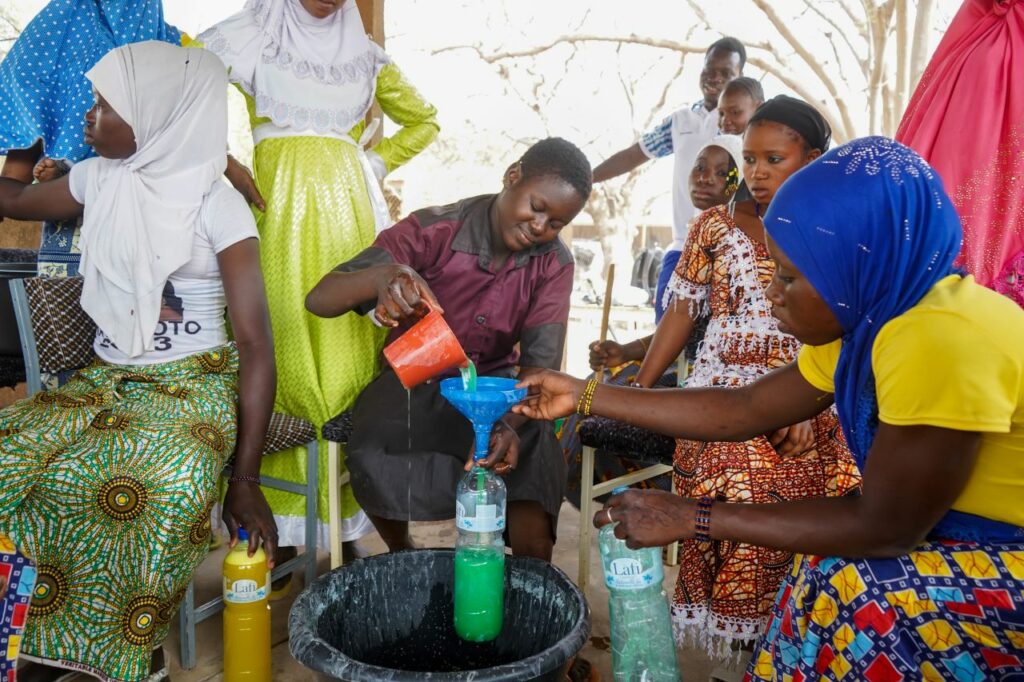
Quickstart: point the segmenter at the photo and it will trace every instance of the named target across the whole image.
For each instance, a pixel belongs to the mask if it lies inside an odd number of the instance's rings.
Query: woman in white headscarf
[[[97,324],[96,363],[76,373],[65,386],[0,410],[0,529],[35,560],[38,575],[22,646],[23,655],[38,664],[85,671],[105,681],[140,681],[164,669],[159,647],[194,571],[208,550],[210,509],[224,462],[234,456],[234,472],[224,504],[224,517],[235,541],[239,525],[249,530],[251,551],[262,541],[272,552],[277,540],[273,518],[258,485],[260,455],[275,387],[273,349],[254,221],[242,197],[218,179],[224,170],[226,137],[226,80],[223,64],[210,52],[150,41],[113,49],[88,73],[97,99],[85,118],[85,139],[100,156],[77,163],[66,177],[34,185],[0,179],[0,214],[26,219],[82,217],[82,307]],[[227,343],[224,308],[229,314],[235,342]]]
[[[199,41],[228,65],[230,81],[240,87],[247,101],[254,140],[255,186],[245,193],[254,206],[261,239],[261,251],[276,345],[276,361],[280,379],[275,408],[321,425],[349,407],[374,376],[384,334],[366,318],[354,316],[323,320],[304,311],[304,297],[335,264],[346,262],[371,245],[376,233],[391,224],[379,184],[381,178],[425,149],[438,133],[435,109],[421,97],[379,46],[367,37],[355,0],[249,0],[244,9],[197,36]],[[286,547],[304,543],[304,502],[293,494],[266,490]],[[290,457],[280,453],[264,464],[267,475],[302,482],[305,475],[305,450],[297,448]],[[373,529],[346,488],[342,497],[343,537],[349,541]],[[377,127],[364,121],[374,103],[402,128],[364,153],[364,147]],[[227,171],[237,188],[249,178],[241,167]],[[320,487],[320,509],[327,514],[327,480]],[[327,545],[327,525],[320,524],[320,543]]]

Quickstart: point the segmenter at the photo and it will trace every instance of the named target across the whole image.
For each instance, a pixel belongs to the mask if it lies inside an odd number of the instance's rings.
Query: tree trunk
[[[930,44],[929,35],[933,5],[933,0],[918,0],[911,51],[909,80],[908,85],[911,91],[916,88],[927,65]]]

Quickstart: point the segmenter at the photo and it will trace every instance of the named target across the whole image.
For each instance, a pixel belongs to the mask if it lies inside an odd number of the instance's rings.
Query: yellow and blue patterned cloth
[[[747,681],[774,680],[797,682],[820,679],[877,682],[910,680],[971,682],[1024,677],[1024,543],[993,544],[935,541],[920,545],[916,551],[898,558],[853,560],[799,556],[781,589],[765,636],[748,670]]]
[[[11,672],[15,669],[20,648],[22,632],[25,626],[30,600],[36,580],[35,567],[29,559],[20,553],[8,537],[0,532],[0,682],[4,682],[12,678]]]

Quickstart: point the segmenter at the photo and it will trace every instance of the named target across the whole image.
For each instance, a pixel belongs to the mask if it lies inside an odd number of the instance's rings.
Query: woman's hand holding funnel
[[[505,475],[514,470],[518,462],[518,457],[520,441],[517,431],[503,419],[496,421],[491,431],[487,458],[477,463],[486,468],[493,468],[498,475]],[[472,446],[464,469],[467,471],[471,470],[474,464],[475,442]]]

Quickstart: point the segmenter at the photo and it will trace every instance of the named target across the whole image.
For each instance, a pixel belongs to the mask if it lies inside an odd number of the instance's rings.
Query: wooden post
[[[384,0],[356,0],[366,32],[383,48],[385,41],[384,24]]]
[[[366,31],[379,46],[385,48],[384,7],[384,0],[356,0],[359,11]],[[378,104],[374,103],[367,115],[366,119],[367,124],[375,118],[382,118],[383,114]],[[382,125],[374,135],[369,147],[383,139]]]

